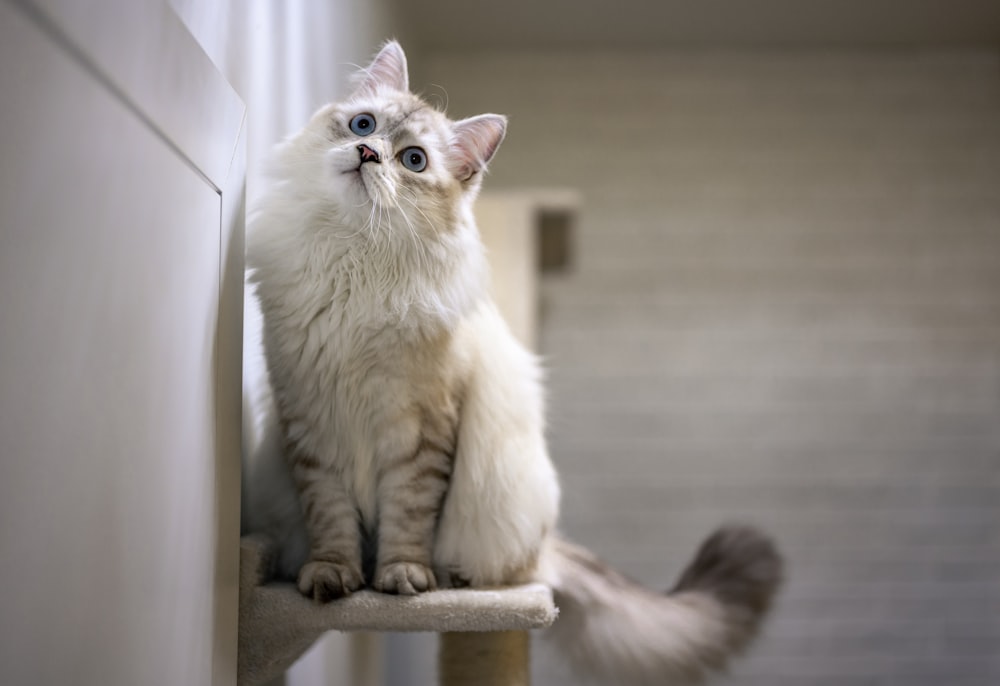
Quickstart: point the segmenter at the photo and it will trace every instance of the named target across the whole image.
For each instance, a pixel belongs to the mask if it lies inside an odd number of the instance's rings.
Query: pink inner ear
[[[401,91],[408,91],[408,77],[406,57],[400,45],[395,41],[389,41],[380,51],[369,66],[362,73],[361,90],[371,93],[381,88],[389,88]]]
[[[464,181],[483,170],[492,158],[504,137],[506,129],[506,118],[500,115],[486,114],[456,122],[453,128],[453,137],[451,143],[451,169],[458,180]]]

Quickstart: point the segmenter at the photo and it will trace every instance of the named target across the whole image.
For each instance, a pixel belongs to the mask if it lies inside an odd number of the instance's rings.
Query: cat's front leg
[[[381,592],[410,595],[437,588],[436,580],[432,568],[433,537],[438,517],[451,474],[453,458],[452,451],[440,442],[424,439],[414,454],[403,456],[388,464],[383,470],[378,483],[379,535],[374,587]]]
[[[323,603],[345,596],[361,588],[364,582],[361,558],[361,536],[356,507],[340,476],[311,457],[296,454],[292,463],[292,471],[300,493],[310,541],[310,558],[299,572],[297,587],[303,594]]]

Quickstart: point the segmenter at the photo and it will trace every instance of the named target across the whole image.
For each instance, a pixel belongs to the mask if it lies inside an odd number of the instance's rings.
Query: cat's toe
[[[436,588],[436,579],[430,568],[422,564],[413,562],[398,562],[386,565],[377,572],[376,577],[375,588],[382,592],[403,595],[413,595]]]
[[[360,571],[347,565],[326,561],[310,561],[303,566],[298,576],[298,588],[302,594],[312,598],[319,603],[325,603],[345,596],[361,588],[363,581]]]

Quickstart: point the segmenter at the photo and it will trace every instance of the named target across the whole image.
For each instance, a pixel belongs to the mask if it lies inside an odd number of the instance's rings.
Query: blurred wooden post
[[[477,200],[475,214],[480,233],[487,252],[491,273],[491,294],[504,318],[514,334],[529,349],[536,348],[536,331],[537,285],[538,277],[535,234],[535,212],[529,198],[519,193],[484,194]]]
[[[507,631],[503,632],[462,632],[444,633],[440,635],[439,670],[439,683],[443,686],[528,686],[530,682],[530,637],[527,631]]]

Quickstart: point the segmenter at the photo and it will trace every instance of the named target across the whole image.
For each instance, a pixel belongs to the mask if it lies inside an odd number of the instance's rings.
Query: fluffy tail
[[[672,590],[661,595],[628,579],[609,568],[589,551],[555,538],[543,559],[543,577],[553,588],[561,616],[550,631],[555,641],[580,673],[603,677],[614,684],[693,684],[725,666],[730,657],[742,651],[754,637],[782,579],[782,561],[772,541],[752,528],[727,526],[707,538]]]

